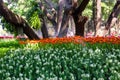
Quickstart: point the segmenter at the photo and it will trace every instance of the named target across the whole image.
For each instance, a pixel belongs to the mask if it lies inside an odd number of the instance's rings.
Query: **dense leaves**
[[[4,56],[5,56],[6,52],[10,50],[14,50],[18,48],[19,46],[19,49],[21,45],[18,43],[19,42],[14,39],[10,39],[6,40],[2,39],[4,40],[0,39],[0,58]]]
[[[35,29],[39,29],[41,24],[38,13],[38,11],[33,11],[32,14],[28,12],[29,15],[27,15],[28,22],[29,22],[31,26]]]

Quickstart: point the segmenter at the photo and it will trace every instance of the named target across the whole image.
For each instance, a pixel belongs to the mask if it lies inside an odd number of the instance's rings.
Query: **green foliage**
[[[90,1],[87,6],[83,13],[83,15],[88,16],[90,19],[92,16],[92,1]]]
[[[16,14],[17,14],[21,16],[26,20],[27,20],[28,24],[30,24],[30,26],[36,29],[40,28],[41,24],[39,17],[39,13],[41,13],[38,7],[38,3],[36,1],[32,0],[20,0],[16,1],[12,0],[14,1],[10,1],[10,3],[6,2],[7,5],[10,10],[11,10]],[[9,31],[14,34],[17,35],[18,34],[16,29],[15,29],[13,25],[12,25],[7,22],[2,18],[2,25],[3,25],[6,30],[7,28],[7,31]]]
[[[14,46],[15,47],[19,47],[20,45],[17,40],[13,39],[12,40],[8,39],[5,40],[5,39],[1,40],[0,41],[0,47],[9,47]]]
[[[6,21],[2,16],[1,20],[1,24],[4,28],[5,29],[10,32],[14,34],[17,34],[15,30],[15,27],[9,23],[7,22]]]
[[[5,56],[5,53],[9,50],[11,49],[7,48],[2,48],[4,47],[0,48],[0,58]]]
[[[12,50],[14,50],[21,47],[23,47],[19,45],[21,44],[17,43],[19,42],[13,39],[12,40],[6,39],[8,40],[3,39],[5,40],[0,40],[0,58],[4,56],[5,55],[7,51]]]
[[[111,12],[116,1],[117,0],[111,0],[113,1],[109,0],[102,0],[101,3],[102,10],[101,8],[102,12],[102,19],[105,20],[106,20]],[[83,15],[88,16],[90,18],[92,18],[93,14],[92,16],[93,5],[93,1],[91,0],[87,6],[83,13]]]
[[[26,18],[31,26],[36,29],[39,29],[41,25],[40,19],[39,16],[41,12],[39,9],[37,5],[33,7],[29,10],[28,11],[26,15]]]
[[[31,16],[28,21],[30,24],[31,26],[32,24],[33,28],[37,29],[40,28],[40,24],[41,25],[39,17],[37,12],[34,12]]]
[[[108,18],[115,4],[115,0],[114,0],[111,2],[107,0],[108,1],[105,1],[101,2],[102,12],[102,16],[103,20],[109,19]]]
[[[26,19],[32,28],[33,27],[35,29],[36,29],[40,28],[41,24],[39,17],[39,14],[40,10],[38,6],[38,3],[37,2],[33,0],[28,0],[30,1],[26,0],[23,2],[25,7],[26,5],[27,7],[28,8],[24,7],[27,9],[23,12]],[[19,5],[21,5],[20,2]],[[23,8],[23,10],[24,10],[24,9]]]
[[[6,55],[6,56],[0,59],[0,64],[1,62],[0,69],[0,76],[1,80],[18,80],[16,79],[24,80],[28,80],[26,79],[33,80],[59,80],[57,79],[64,80],[81,80],[79,79],[88,80],[109,80],[107,79],[114,80],[119,80],[120,78],[119,74],[120,72],[120,59],[120,50],[114,47],[110,49],[106,48],[108,47],[101,48],[97,48],[97,46],[93,50],[93,45],[88,45],[83,47],[83,46],[79,44],[75,44],[71,43],[72,44],[54,44],[56,45],[48,44],[46,45],[42,44],[28,45],[22,49],[18,49],[14,51],[9,51]],[[31,50],[31,46],[37,47]],[[103,45],[98,45],[101,46]],[[42,45],[42,49],[41,47]]]

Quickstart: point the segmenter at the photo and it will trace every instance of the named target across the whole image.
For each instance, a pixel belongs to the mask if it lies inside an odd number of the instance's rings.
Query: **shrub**
[[[2,39],[4,40],[0,40],[0,47],[8,47],[6,48],[11,47],[19,47],[20,45],[18,41],[14,39]]]
[[[14,50],[18,48],[22,47],[22,45],[20,45],[18,41],[14,39],[0,39],[0,58],[4,56],[5,55],[7,51],[12,50]]]

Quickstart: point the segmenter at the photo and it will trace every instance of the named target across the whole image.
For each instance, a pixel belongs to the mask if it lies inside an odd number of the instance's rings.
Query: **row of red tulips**
[[[113,37],[115,36],[107,37],[91,37],[85,38],[78,36],[74,36],[76,37],[71,37],[57,38],[52,38],[37,40],[32,40],[20,41],[19,40],[20,44],[34,43],[46,43],[44,44],[49,43],[53,44],[60,43],[71,43],[72,42],[78,44],[80,43],[83,44],[86,42],[93,43],[91,44],[96,43],[107,43],[120,44],[120,37]]]

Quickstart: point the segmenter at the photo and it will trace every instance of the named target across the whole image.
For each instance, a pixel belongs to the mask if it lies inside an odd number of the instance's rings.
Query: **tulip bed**
[[[120,80],[120,48],[119,39],[120,41],[119,37],[105,38],[100,37],[92,38],[72,37],[70,38],[66,38],[46,39],[40,40],[34,41],[36,40],[28,41],[30,40],[24,41],[19,41],[19,42],[22,46],[15,50],[9,50],[4,57],[0,58],[0,80]]]
[[[20,41],[20,44],[33,43],[52,43],[50,44],[63,43],[61,44],[66,43],[72,43],[70,42],[77,44],[81,44],[79,43],[84,44],[84,42],[87,42],[92,44],[97,43],[109,43],[116,44],[120,44],[120,37],[113,37],[115,36],[107,37],[91,37],[85,38],[78,36],[74,37],[70,37],[56,38],[47,39],[37,40],[32,40],[28,41],[30,40],[24,41]]]

